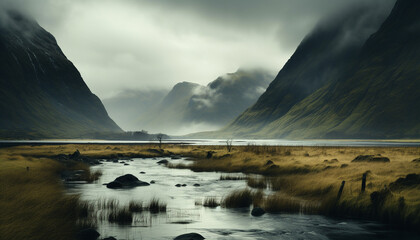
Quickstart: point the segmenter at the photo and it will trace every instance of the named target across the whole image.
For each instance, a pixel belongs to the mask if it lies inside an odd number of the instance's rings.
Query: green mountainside
[[[67,138],[90,137],[92,133],[103,132],[116,133],[123,132],[108,115],[99,98],[92,93],[84,82],[80,74],[73,64],[67,59],[59,47],[54,37],[35,22],[15,12],[3,12],[0,21],[0,138]]]
[[[342,21],[336,21],[338,27],[330,26],[332,35],[328,36],[328,31],[316,30],[305,39],[266,91],[253,106],[242,114],[231,124],[221,131],[236,137],[295,138],[420,138],[420,13],[420,1],[412,0],[398,0],[388,17],[374,34],[369,37],[360,47],[356,44],[346,46],[339,51],[333,50],[345,40],[339,37],[341,35],[340,29],[347,30]],[[354,17],[348,20],[351,27],[351,21],[361,21]]]

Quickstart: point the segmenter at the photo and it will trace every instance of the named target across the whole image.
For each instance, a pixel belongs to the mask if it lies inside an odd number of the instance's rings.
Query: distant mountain
[[[175,85],[169,93],[152,109],[148,112],[143,115],[138,117],[137,124],[141,128],[149,131],[150,132],[158,132],[173,133],[174,129],[178,129],[183,126],[183,120],[188,103],[190,98],[194,93],[198,89],[202,87],[201,85],[193,83],[187,82],[182,82]]]
[[[162,100],[168,92],[164,90],[125,90],[114,96],[109,98],[103,99],[102,101],[111,118],[122,128],[127,131],[131,131],[145,129],[138,122],[141,117],[148,112],[152,111]]]
[[[145,129],[154,132],[162,132],[174,134],[180,134],[203,130],[213,130],[219,128],[233,120],[236,116],[242,112],[260,96],[274,77],[262,70],[238,70],[237,72],[227,74],[218,78],[205,86],[187,82],[178,83],[173,88],[158,106],[153,110],[141,117],[138,125]]]
[[[345,42],[340,31],[343,21],[335,21],[337,27],[331,26],[334,34],[322,40],[322,44],[318,45],[316,34],[324,34],[328,33],[317,30],[306,38],[267,90],[253,107],[240,116],[224,130],[236,136],[250,136],[275,138],[420,138],[420,57],[420,0],[398,0],[391,13],[375,33],[370,36],[363,44],[353,44],[335,51],[336,47]],[[351,23],[345,28],[346,32],[352,26],[367,24],[361,22],[366,16],[362,18],[350,18],[343,23]]]
[[[15,12],[7,12],[1,9],[0,28],[0,138],[65,138],[88,137],[93,133],[100,132],[118,133],[122,131],[108,115],[99,98],[92,93],[84,82],[79,72],[65,56],[57,44],[55,38],[41,27],[34,21]]]

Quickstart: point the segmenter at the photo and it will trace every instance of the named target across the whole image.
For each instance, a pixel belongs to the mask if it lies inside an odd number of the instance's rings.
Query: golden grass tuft
[[[262,191],[253,191],[247,188],[246,189],[234,191],[223,198],[221,204],[223,207],[230,208],[241,208],[248,207],[252,204],[257,205],[261,202],[262,195]]]

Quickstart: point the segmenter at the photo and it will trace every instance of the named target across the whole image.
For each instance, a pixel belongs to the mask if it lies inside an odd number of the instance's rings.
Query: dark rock
[[[177,184],[174,186],[178,187],[181,187],[181,184]]]
[[[262,216],[264,213],[265,215],[265,212],[262,208],[258,207],[256,207],[252,209],[251,214],[253,216],[257,216],[255,217]]]
[[[420,163],[420,158],[419,158],[412,160],[412,162],[419,163]]]
[[[268,166],[274,164],[272,160],[268,160],[265,165],[266,166]]]
[[[103,240],[118,240],[116,238],[112,237],[106,237],[108,238],[103,238]]]
[[[173,239],[175,240],[199,240],[206,239],[203,236],[197,233],[186,233],[188,234],[183,234],[178,236]]]
[[[120,161],[117,159],[112,159],[113,164],[114,163],[118,163]]]
[[[150,184],[155,184],[155,182],[156,181],[152,180],[151,179]]]
[[[124,188],[142,186],[149,186],[150,184],[146,182],[141,181],[136,177],[131,174],[127,174],[117,178],[112,182],[108,184],[107,185],[108,188]]]
[[[164,159],[159,161],[158,160],[157,164],[167,164],[170,162],[168,160]]]
[[[349,166],[348,164],[343,164],[342,163],[341,168],[345,168]]]
[[[180,186],[185,187],[187,186],[187,184],[183,184]]]
[[[212,151],[208,151],[207,154],[206,158],[209,158],[207,159],[212,158],[214,152]]]
[[[339,161],[336,159],[333,159],[329,160],[324,160],[324,163],[333,164],[333,163],[337,163]]]
[[[269,167],[267,168],[271,170],[275,169],[279,169],[279,166],[275,164],[273,164]]]
[[[112,182],[111,182],[107,184],[106,183],[107,188],[115,189],[122,188],[123,188],[123,185],[121,183],[114,181]]]
[[[140,174],[146,174],[146,172],[142,171],[141,170]]]
[[[386,157],[383,157],[379,155],[359,155],[351,162],[390,162],[390,159]]]
[[[74,160],[77,159],[81,156],[81,155],[79,151],[80,150],[76,150],[74,153],[69,156],[71,160],[72,159]]]
[[[173,155],[172,154],[171,159],[181,159],[181,156],[179,155]]]
[[[125,163],[123,164],[126,166],[131,164]]]
[[[404,178],[399,178],[394,182],[390,183],[389,188],[394,191],[403,189],[404,188],[415,187],[420,185],[420,175],[412,173],[413,174],[409,174]]]
[[[95,229],[91,228],[87,228],[80,231],[76,234],[77,239],[80,240],[96,240],[100,235]]]
[[[197,187],[201,186],[199,185],[201,184],[197,184],[197,183],[192,186]]]

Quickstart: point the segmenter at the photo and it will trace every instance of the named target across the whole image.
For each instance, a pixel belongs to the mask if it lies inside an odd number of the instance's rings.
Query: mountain
[[[164,90],[125,90],[112,97],[101,100],[110,116],[119,126],[125,130],[136,130],[145,129],[138,122],[139,118],[149,112],[157,106],[162,100],[168,92]]]
[[[183,126],[183,120],[188,103],[190,98],[194,93],[195,91],[204,86],[194,83],[186,82],[182,82],[175,85],[167,95],[153,108],[142,116],[140,116],[137,122],[138,126],[141,126],[142,128],[152,132],[163,132],[173,134],[175,129],[178,129]]]
[[[108,115],[99,98],[90,91],[75,66],[68,60],[59,47],[54,37],[40,26],[33,20],[18,13],[2,9],[0,15],[0,137],[5,138],[64,138],[89,137],[91,133],[102,132],[118,133],[122,131]]]
[[[214,80],[191,97],[189,101],[185,118],[188,121],[205,123],[219,125],[224,125],[230,122],[248,107],[256,101],[266,89],[268,85],[272,80],[273,76],[262,70],[241,70],[241,69],[234,73],[229,73]]]
[[[313,37],[327,32],[317,29],[304,40],[267,90],[254,105],[223,130],[237,136],[279,138],[403,138],[420,136],[420,106],[420,14],[420,2],[415,0],[398,0],[389,15],[376,32],[363,41],[341,47],[341,52],[334,49],[346,42],[343,37]],[[352,15],[344,21],[336,21],[330,27],[335,36],[344,35],[353,26],[365,26],[374,21],[366,21],[366,15]],[[315,39],[322,39],[321,50]],[[368,32],[355,29],[357,33]],[[362,34],[358,39],[363,40]]]
[[[238,70],[237,72],[224,75],[211,82],[206,86],[185,82],[177,83],[160,104],[140,118],[138,125],[145,129],[154,132],[163,132],[173,134],[183,134],[203,130],[214,130],[223,126],[231,121],[257,99],[264,91],[273,77],[264,70]]]

